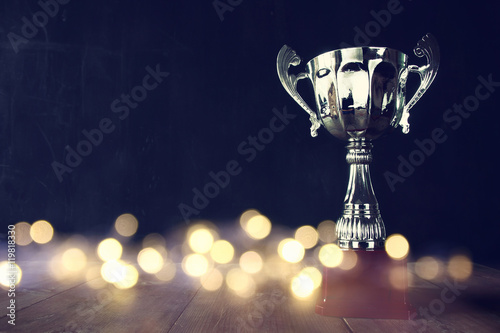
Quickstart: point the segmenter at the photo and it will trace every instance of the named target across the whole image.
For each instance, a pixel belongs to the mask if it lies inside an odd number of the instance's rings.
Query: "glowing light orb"
[[[208,229],[204,228],[200,228],[191,232],[189,238],[188,242],[190,247],[194,252],[201,253],[206,253],[210,251],[214,242],[214,238],[212,234]]]
[[[322,280],[322,274],[317,268],[312,266],[309,266],[304,268],[299,272],[298,276],[306,276],[310,278],[313,282],[314,289],[315,289],[321,286]]]
[[[442,266],[441,262],[434,258],[429,256],[425,256],[417,260],[415,264],[415,273],[420,277],[427,280],[433,280],[437,278],[440,274],[442,270]]]
[[[168,260],[167,260],[161,270],[155,274],[156,278],[161,281],[165,282],[169,282],[170,281],[175,277],[177,270],[176,266],[172,261]]]
[[[39,244],[45,244],[51,241],[53,237],[54,233],[54,229],[50,223],[44,220],[41,220],[34,222],[30,229],[30,235],[34,242],[38,243]]]
[[[465,255],[456,255],[449,259],[447,268],[448,270],[448,274],[453,278],[460,281],[467,280],[471,275],[473,271],[473,264],[469,257]]]
[[[388,255],[392,258],[396,260],[400,260],[406,258],[409,252],[409,243],[403,235],[397,234],[393,234],[386,239],[385,246],[386,251]]]
[[[258,214],[250,218],[246,224],[246,228],[244,229],[248,236],[254,239],[258,240],[266,238],[269,235],[272,228],[272,225],[269,219],[266,216]]]
[[[164,260],[162,256],[156,249],[152,248],[145,248],[139,252],[137,259],[139,265],[143,271],[150,274],[154,274],[159,272],[163,268]]]
[[[296,230],[294,238],[303,245],[304,248],[307,249],[313,248],[317,243],[319,238],[318,233],[314,227],[310,226],[306,225],[308,226],[303,226],[299,228]]]
[[[301,243],[291,238],[288,238],[281,241],[278,246],[278,253],[282,259],[286,261],[291,263],[295,263],[300,262],[303,258],[305,254],[305,250]]]
[[[123,249],[121,243],[115,239],[113,238],[109,238],[100,242],[97,248],[97,253],[100,259],[104,261],[117,260],[121,257]]]
[[[260,215],[260,214],[257,210],[253,209],[249,209],[242,213],[239,220],[241,228],[246,231],[248,222],[252,217]]]
[[[212,291],[218,290],[222,285],[224,281],[224,277],[221,272],[217,269],[216,268],[211,271],[202,277],[200,280],[202,286],[205,290]]]
[[[356,266],[358,257],[355,251],[342,251],[343,256],[342,261],[339,265],[339,268],[343,270],[349,270],[355,267]]]
[[[257,273],[262,270],[263,264],[263,260],[262,258],[257,252],[253,251],[247,251],[241,255],[239,262],[239,264],[242,270],[247,273],[253,274]]]
[[[303,274],[299,274],[299,275],[292,278],[291,285],[291,289],[293,293],[293,295],[297,297],[298,298],[306,298],[310,296],[313,292],[315,288],[314,287],[314,281],[307,275]]]
[[[209,265],[208,260],[201,254],[196,253],[188,255],[183,259],[182,263],[182,267],[185,273],[191,276],[195,277],[199,277],[203,275],[207,272]]]
[[[331,243],[335,242],[337,238],[336,233],[336,223],[330,220],[325,220],[319,224],[317,230],[319,239],[324,243]]]
[[[5,287],[9,288],[16,285],[21,281],[22,275],[22,271],[20,267],[15,263],[10,262],[6,261],[0,262],[0,284]]]
[[[245,272],[238,268],[233,268],[227,273],[226,278],[226,283],[229,288],[239,296],[245,298],[251,297],[255,293],[256,285],[251,275]]]
[[[116,230],[120,235],[125,237],[129,237],[135,234],[138,228],[138,221],[134,215],[126,213],[119,216],[115,221],[115,225],[114,225]]]
[[[320,261],[324,266],[329,267],[336,267],[340,265],[342,263],[344,255],[342,250],[335,244],[324,244],[320,249],[318,256]]]
[[[25,246],[31,243],[33,240],[30,234],[31,225],[29,223],[25,222],[20,222],[16,224],[15,225],[15,240],[16,244],[21,246]]]
[[[130,265],[125,265],[124,268],[124,275],[122,279],[114,283],[114,286],[118,288],[119,289],[127,289],[131,288],[137,284],[138,280],[139,274],[137,270],[134,266]]]
[[[213,245],[210,251],[210,255],[214,261],[221,264],[225,264],[230,262],[233,259],[234,255],[234,248],[231,244],[231,243],[225,240],[217,240]]]
[[[63,252],[61,259],[62,259],[62,264],[64,268],[71,272],[78,272],[82,270],[86,267],[87,261],[87,257],[85,253],[81,249],[77,248],[71,248]]]

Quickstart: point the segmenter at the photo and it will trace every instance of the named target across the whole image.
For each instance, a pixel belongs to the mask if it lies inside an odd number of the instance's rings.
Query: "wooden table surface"
[[[16,291],[16,326],[9,325],[6,308],[9,304],[6,290],[1,298],[0,332],[171,332],[400,332],[500,332],[500,271],[476,264],[473,275],[466,282],[458,282],[447,279],[437,282],[431,282],[421,279],[413,273],[414,264],[408,264],[410,281],[410,301],[417,310],[414,320],[394,320],[326,317],[315,314],[314,309],[315,302],[314,297],[307,300],[297,300],[285,285],[276,279],[260,284],[255,294],[247,299],[236,295],[224,284],[217,291],[208,291],[202,288],[198,280],[186,276],[179,267],[174,279],[167,283],[159,281],[153,276],[141,273],[137,284],[132,289],[120,290],[111,285],[100,289],[93,289],[85,279],[58,281],[50,275],[48,262],[39,261],[17,262],[23,269],[23,279]]]

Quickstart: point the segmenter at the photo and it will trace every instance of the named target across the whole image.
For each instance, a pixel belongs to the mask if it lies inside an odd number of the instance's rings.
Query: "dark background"
[[[2,227],[21,221],[49,220],[59,233],[80,233],[98,235],[108,233],[116,217],[128,211],[138,218],[140,225],[137,238],[150,232],[167,232],[186,225],[178,207],[183,203],[193,207],[193,188],[201,189],[212,180],[208,173],[223,170],[231,159],[239,162],[241,169],[209,204],[191,219],[208,219],[220,224],[233,221],[247,208],[257,208],[277,225],[293,227],[339,217],[348,177],[344,144],[321,129],[317,138],[310,138],[308,116],[284,90],[276,74],[276,56],[283,43],[293,47],[306,61],[343,43],[356,45],[355,27],[363,31],[374,18],[371,11],[387,10],[389,1],[309,1],[259,0],[232,1],[231,9],[219,16],[212,1],[75,1],[60,5],[55,16],[15,52],[7,34],[22,35],[23,16],[30,20],[41,8],[37,1],[2,1],[0,8],[0,213]],[[393,47],[409,54],[411,64],[423,65],[425,61],[411,52],[417,41],[428,32],[435,34],[441,49],[441,64],[436,80],[411,112],[411,132],[406,136],[399,130],[375,142],[372,180],[388,233],[404,233],[416,254],[446,254],[467,249],[476,262],[498,265],[497,245],[500,226],[496,213],[499,205],[497,164],[500,87],[454,131],[443,119],[444,112],[474,93],[480,75],[500,82],[499,22],[497,1],[449,2],[400,0],[401,13],[392,15],[389,23],[370,39],[369,45]],[[386,171],[397,173],[399,154],[406,159],[416,148],[414,141],[429,138],[434,128],[443,128],[448,138],[411,175],[392,192],[383,176]],[[109,118],[116,127],[60,182],[50,165],[55,161],[64,163],[68,145],[74,149],[84,137],[82,131],[95,129],[103,118]],[[123,121],[111,110],[111,103],[142,83],[147,67],[158,67],[169,74]],[[297,116],[249,163],[238,151],[238,146],[269,125],[274,109],[283,110]],[[412,76],[407,87],[410,96],[418,87],[418,79]],[[302,80],[299,90],[310,99],[311,88]]]

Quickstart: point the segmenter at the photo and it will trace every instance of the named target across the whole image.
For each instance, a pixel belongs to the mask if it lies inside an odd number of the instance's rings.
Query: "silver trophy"
[[[357,47],[340,49],[321,54],[308,62],[303,73],[295,75],[289,73],[290,67],[300,65],[301,59],[294,50],[285,45],[280,50],[277,59],[277,69],[279,78],[285,89],[298,104],[309,114],[311,123],[311,136],[316,136],[321,123],[333,136],[348,142],[347,162],[350,166],[350,173],[343,214],[337,221],[337,231],[338,245],[345,249],[376,249],[383,248],[386,236],[385,229],[370,177],[369,164],[372,160],[371,141],[393,130],[399,125],[404,133],[409,133],[409,112],[428,88],[435,78],[439,65],[439,48],[435,39],[431,34],[427,34],[417,44],[414,50],[416,56],[426,58],[427,62],[424,66],[408,65],[408,56],[400,51],[384,47]],[[313,86],[316,105],[316,112],[307,104],[297,91],[297,81],[308,77]],[[409,102],[405,103],[407,78],[409,73],[417,73],[420,77],[420,86]]]

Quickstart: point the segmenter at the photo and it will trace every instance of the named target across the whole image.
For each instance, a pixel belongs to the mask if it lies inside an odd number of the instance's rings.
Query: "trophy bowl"
[[[386,231],[372,186],[369,165],[372,160],[372,141],[400,126],[405,134],[409,132],[409,111],[423,95],[435,78],[439,65],[439,48],[435,39],[431,34],[426,34],[413,49],[416,56],[426,58],[427,62],[424,66],[408,65],[408,56],[400,51],[385,47],[358,47],[339,49],[324,53],[310,60],[305,66],[305,72],[294,74],[289,73],[290,67],[300,65],[301,59],[294,50],[285,45],[278,53],[277,68],[279,78],[286,91],[309,115],[311,123],[311,135],[316,137],[318,128],[322,125],[330,133],[337,138],[348,142],[346,160],[350,167],[348,183],[343,212],[336,222],[337,245],[344,251],[349,251],[358,257],[356,267],[348,272],[324,266],[322,289],[315,307],[318,314],[345,317],[390,318],[409,319],[411,307],[407,301],[407,282],[403,288],[395,288],[388,276],[396,272],[400,281],[406,281],[406,259],[392,259],[384,250]],[[312,82],[317,111],[310,108],[297,91],[297,81],[307,78]],[[411,99],[406,104],[406,84],[409,73],[417,73],[420,78],[420,85]]]

